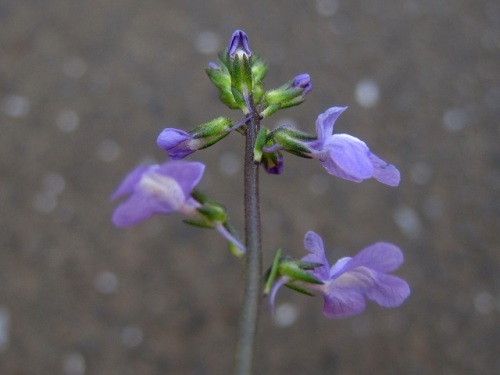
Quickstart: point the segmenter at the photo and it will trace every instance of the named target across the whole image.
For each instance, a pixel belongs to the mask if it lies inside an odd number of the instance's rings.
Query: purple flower
[[[402,304],[410,294],[410,288],[405,280],[387,273],[399,268],[403,261],[403,255],[399,248],[394,245],[383,242],[376,243],[364,249],[353,257],[346,257],[338,260],[331,268],[325,254],[321,237],[310,230],[306,235],[304,241],[305,248],[311,253],[301,261],[323,264],[308,273],[325,284],[301,284],[301,286],[323,294],[324,302],[323,312],[326,317],[333,318],[342,318],[357,315],[364,311],[366,303],[364,299],[369,299],[385,307],[396,307]],[[289,277],[283,276],[273,285],[270,295],[270,302],[272,307],[278,289],[283,285],[294,282]]]
[[[366,179],[374,178],[380,182],[392,186],[398,186],[400,181],[400,174],[396,167],[384,161],[370,151],[368,147],[364,142],[357,138],[347,134],[333,134],[334,124],[336,120],[347,107],[332,107],[325,112],[319,115],[316,122],[316,128],[318,139],[307,143],[307,145],[311,150],[310,156],[314,158],[319,159],[325,169],[331,174],[344,179],[356,182],[360,182]]]
[[[252,55],[249,45],[248,38],[245,32],[241,30],[237,30],[233,32],[230,40],[228,50],[229,57],[232,59],[237,55],[241,57],[240,55],[245,55],[248,57]]]
[[[169,214],[177,211],[187,215],[194,215],[199,204],[191,197],[191,193],[202,177],[205,166],[200,162],[169,161],[161,165],[140,166],[130,172],[119,186],[112,196],[113,200],[129,194],[128,199],[116,208],[112,218],[113,223],[119,227],[127,227],[138,223],[156,214]]]
[[[198,162],[178,161],[168,161],[160,165],[144,165],[136,168],[130,172],[112,195],[112,200],[125,196],[129,196],[127,200],[117,207],[112,217],[112,222],[119,227],[129,227],[157,214],[167,214],[178,212],[193,219],[206,219],[197,211],[202,205],[191,196],[194,188],[201,179],[206,165]],[[238,248],[232,252],[239,257],[245,253],[245,248],[241,243],[226,227],[224,222],[212,221],[211,227]]]
[[[157,143],[159,147],[163,148],[172,159],[181,159],[193,153],[199,149],[199,145],[202,141],[194,139],[188,132],[179,129],[173,128],[165,128],[159,135],[157,139]]]

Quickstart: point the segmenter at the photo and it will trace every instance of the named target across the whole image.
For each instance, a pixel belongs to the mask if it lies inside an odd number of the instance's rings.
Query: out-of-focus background
[[[279,113],[265,122],[270,128],[284,122],[313,133],[316,116],[332,105],[349,105],[335,128],[365,140],[375,154],[399,166],[403,183],[395,189],[370,181],[358,184],[328,176],[319,163],[286,155],[283,176],[261,175],[266,266],[278,246],[294,257],[304,256],[303,235],[310,229],[322,235],[332,260],[351,255],[375,241],[386,240],[401,246],[406,262],[396,273],[410,282],[413,294],[399,309],[384,309],[372,303],[360,317],[333,321],[321,316],[321,298],[312,299],[286,290],[279,293],[277,313],[273,318],[264,302],[260,323],[256,367],[257,374],[492,374],[500,372],[500,195],[500,4],[493,0],[363,0],[187,1],[77,0],[7,1],[0,2],[0,373],[85,375],[230,374],[242,290],[242,263],[230,255],[218,234],[183,225],[179,216],[157,217],[125,231],[112,226],[109,219],[115,205],[107,199],[126,173],[140,162],[166,160],[166,155],[156,147],[156,136],[166,125],[188,129],[221,115],[241,118],[221,105],[203,69],[227,43],[234,28],[247,31],[252,49],[268,60],[270,70],[265,86],[272,89],[302,72],[311,74],[314,88],[303,105]],[[236,226],[242,230],[242,137],[235,133],[213,147],[188,157],[209,164],[200,189],[227,205]]]

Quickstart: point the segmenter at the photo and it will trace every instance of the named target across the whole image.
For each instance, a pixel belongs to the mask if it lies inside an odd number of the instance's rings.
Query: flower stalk
[[[262,294],[262,264],[261,231],[259,196],[259,163],[254,161],[254,147],[260,127],[260,116],[254,107],[252,95],[249,96],[249,105],[251,114],[246,123],[245,160],[244,183],[245,237],[247,251],[245,261],[244,299],[241,312],[235,357],[234,375],[251,375],[252,365],[260,302],[260,298]]]

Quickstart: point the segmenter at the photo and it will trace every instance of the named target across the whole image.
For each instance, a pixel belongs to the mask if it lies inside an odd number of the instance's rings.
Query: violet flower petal
[[[152,167],[151,165],[140,165],[134,169],[129,173],[111,196],[111,200],[115,200],[120,197],[124,195],[131,194],[134,190],[135,186],[138,182],[145,171]]]
[[[323,266],[317,267],[311,272],[313,276],[321,280],[325,281],[329,279],[329,268],[330,268],[328,260],[325,255],[323,243],[322,239],[319,235],[312,231],[306,233],[304,240],[304,248],[312,253],[302,258],[303,261],[323,264]]]
[[[133,170],[125,179],[119,187],[114,195],[119,196],[130,192],[131,196],[115,210],[112,220],[114,224],[120,227],[133,225],[158,213],[168,214],[177,210],[188,215],[194,212],[195,208],[199,204],[190,197],[193,189],[200,180],[205,167],[201,162],[169,161],[161,165],[155,165],[147,167],[139,167]]]
[[[117,207],[112,216],[112,222],[118,227],[125,227],[134,225],[158,213],[168,214],[175,210],[156,196],[144,194],[141,192],[136,192],[126,201]]]
[[[342,272],[336,277],[331,277],[331,281],[326,286],[324,311],[326,316],[335,317],[345,317],[355,315],[360,313],[364,310],[365,304],[365,297],[372,300],[385,307],[396,307],[403,303],[406,298],[410,295],[410,289],[407,283],[402,279],[392,275],[388,275],[363,266],[360,266],[346,272]],[[347,268],[349,262],[347,262],[345,268]]]
[[[360,314],[365,310],[366,304],[364,296],[356,290],[351,288],[349,285],[344,288],[339,287],[335,288],[331,288],[323,295],[324,301],[323,312],[326,317],[331,318],[344,318]]]
[[[170,161],[161,165],[155,172],[159,174],[174,179],[179,185],[186,199],[190,196],[195,186],[198,184],[202,177],[205,169],[205,165],[199,162],[175,161]]]
[[[161,148],[163,148],[172,159],[181,159],[196,151],[189,147],[188,141],[192,139],[190,134],[182,130],[174,128],[165,128],[159,135],[157,139],[157,145]]]
[[[309,93],[312,89],[312,84],[311,79],[309,74],[305,73],[304,74],[300,74],[295,77],[290,87],[293,88],[301,88],[305,90],[302,93],[302,98],[304,98],[308,92]]]
[[[272,313],[274,313],[275,305],[275,300],[278,290],[284,285],[288,282],[291,281],[286,277],[281,277],[276,281],[275,281],[273,285],[269,294],[269,302],[271,309]]]
[[[390,272],[395,270],[403,263],[404,259],[403,254],[399,248],[392,244],[384,242],[378,242],[363,249],[346,263],[342,269],[335,272],[331,272],[331,277],[336,277],[345,272],[347,272],[358,267],[365,267],[380,272]]]
[[[223,225],[219,223],[215,228],[218,232],[220,234],[228,241],[232,243],[234,245],[240,250],[240,254],[245,254],[246,250],[245,246],[226,229]]]
[[[250,57],[252,53],[249,47],[249,43],[247,35],[244,31],[238,29],[234,31],[230,39],[228,49],[228,53],[230,58],[234,58],[236,54],[244,54]]]
[[[323,166],[329,173],[338,177],[356,182],[360,182],[373,176],[373,166],[370,160],[369,155],[370,151],[365,143],[357,138],[346,134],[338,134],[330,136],[325,146],[329,155],[321,160]]]
[[[374,276],[375,282],[372,288],[369,289],[366,293],[367,298],[376,302],[380,305],[386,307],[396,307],[401,305],[411,293],[408,283],[404,280],[398,277],[381,273],[375,273]]]
[[[333,134],[335,120],[348,108],[346,107],[332,107],[319,115],[316,121],[316,128],[318,139],[324,142],[327,138]]]
[[[400,182],[400,173],[398,169],[393,165],[388,163],[381,159],[377,156],[372,153],[370,153],[369,157],[372,163],[374,170],[373,178],[382,183],[391,186],[398,186]]]

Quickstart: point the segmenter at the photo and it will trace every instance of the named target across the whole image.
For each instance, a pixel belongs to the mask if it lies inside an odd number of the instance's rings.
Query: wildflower
[[[188,217],[186,222],[195,225],[216,229],[231,245],[231,250],[236,256],[244,255],[245,249],[232,232],[231,227],[227,220],[227,215],[221,206],[212,201],[205,204],[200,203],[199,199],[194,198],[194,188],[201,179],[206,165],[198,162],[176,161],[168,161],[160,165],[144,165],[136,168],[130,172],[112,195],[112,200],[128,195],[128,199],[116,208],[111,220],[117,227],[125,227],[134,225],[157,214],[167,214],[178,212]],[[196,196],[200,196],[199,192]]]
[[[191,193],[202,177],[205,167],[201,162],[170,161],[160,165],[139,166],[127,175],[112,196],[113,200],[129,194],[128,199],[116,208],[112,218],[113,223],[120,228],[136,224],[156,214],[169,214],[177,211],[189,216],[194,214],[199,204],[191,197]]]
[[[366,303],[366,298],[374,301],[383,307],[396,307],[402,304],[410,294],[410,288],[405,280],[387,273],[398,268],[403,261],[403,255],[399,248],[394,245],[383,242],[376,243],[364,249],[353,257],[340,258],[331,268],[325,255],[322,238],[311,230],[306,235],[304,241],[305,248],[310,252],[301,261],[321,265],[308,271],[312,277],[323,283],[307,283],[295,280],[288,276],[281,276],[272,287],[270,294],[270,304],[274,307],[274,299],[279,288],[284,285],[303,287],[309,290],[320,292],[323,296],[324,301],[323,314],[329,318],[343,318],[357,315],[364,311]]]
[[[334,124],[338,116],[348,107],[332,107],[325,112],[319,115],[316,122],[317,140],[308,143],[307,145],[311,151],[309,156],[318,159],[329,173],[338,177],[356,182],[360,182],[366,179],[373,178],[384,184],[392,186],[398,186],[400,181],[400,174],[396,167],[384,161],[370,151],[368,147],[364,142],[357,138],[347,134],[333,134]]]

